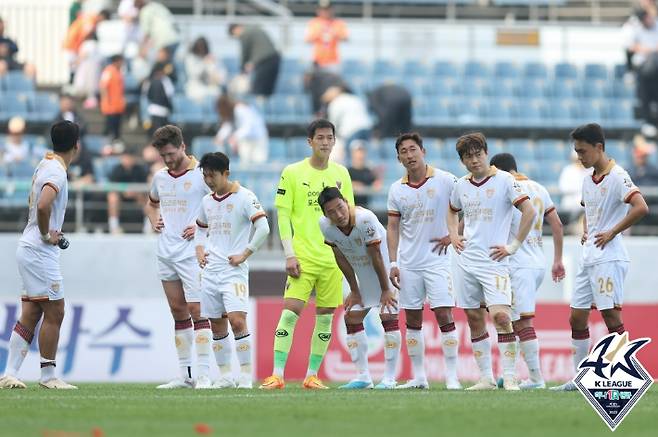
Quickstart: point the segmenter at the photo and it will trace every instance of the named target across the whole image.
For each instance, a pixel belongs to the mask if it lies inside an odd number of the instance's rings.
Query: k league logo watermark
[[[636,358],[636,353],[652,340],[648,338],[640,338],[629,342],[627,332],[620,334],[613,333],[600,340],[585,359],[579,365],[580,371],[573,380],[577,387],[613,432],[653,383],[653,379],[642,365]]]

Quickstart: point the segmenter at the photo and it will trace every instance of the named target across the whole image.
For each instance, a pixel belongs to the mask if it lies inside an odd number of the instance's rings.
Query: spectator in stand
[[[15,41],[8,37],[4,35],[5,30],[4,21],[0,16],[0,58],[6,62],[10,66],[16,63],[15,57],[18,52],[18,47]],[[16,69],[11,67],[8,69]]]
[[[123,63],[123,55],[113,55],[110,59],[110,64],[105,67],[102,74],[99,86],[101,98],[101,111],[106,118],[106,121],[104,134],[110,136],[112,140],[116,140],[120,139],[121,127],[121,119],[126,107],[123,75],[121,70]]]
[[[642,129],[647,135],[654,136],[657,132],[656,127],[658,123],[658,25],[656,21],[656,12],[655,8],[640,8],[636,10],[637,21],[629,23],[626,27],[626,46],[631,55],[631,63],[636,72],[637,94],[641,104],[642,117],[646,124]]]
[[[10,119],[8,123],[8,133],[5,144],[0,146],[0,154],[2,157],[2,163],[11,174],[12,166],[19,163],[26,163],[34,165],[42,158],[45,151],[43,147],[33,142],[28,142],[25,137],[26,123],[22,117],[16,116]]]
[[[217,98],[220,94],[226,79],[226,72],[210,52],[208,41],[203,37],[199,37],[194,42],[185,58],[185,71],[187,81],[185,85],[185,91],[187,96],[199,102],[201,102],[208,97]]]
[[[584,178],[590,174],[593,170],[585,169],[579,159],[575,151],[571,151],[571,163],[565,166],[562,170],[559,177],[558,187],[561,195],[561,200],[560,211],[567,214],[568,234],[575,235],[579,235],[583,232],[580,224],[584,215],[584,209],[581,204],[582,196],[582,187]]]
[[[379,191],[382,186],[382,180],[371,168],[367,166],[367,151],[366,144],[362,141],[358,140],[353,142],[351,153],[351,163],[348,169],[352,182],[354,193],[355,205],[367,208],[370,198],[369,191]]]
[[[143,36],[143,45],[153,50],[158,51],[162,49],[166,50],[168,58],[173,59],[180,42],[180,37],[176,27],[173,14],[163,4],[149,0],[134,0],[134,5],[139,11],[139,26]]]
[[[95,34],[98,24],[103,21],[110,19],[111,15],[110,11],[106,10],[102,10],[98,13],[88,12],[81,12],[76,20],[70,26],[65,37],[63,48],[67,54],[70,68],[70,81],[72,84],[80,62],[80,54],[81,48],[84,42],[90,39],[95,39]]]
[[[117,14],[121,20],[123,25],[123,51],[127,58],[131,58],[135,57],[139,50],[139,45],[143,38],[139,26],[139,9],[135,7],[134,0],[121,0],[117,10]]]
[[[82,143],[87,130],[87,125],[84,118],[76,109],[76,104],[72,95],[65,93],[60,95],[59,103],[60,109],[53,122],[54,123],[65,120],[75,123],[79,126],[80,140]]]
[[[637,135],[634,139],[633,158],[633,165],[630,170],[629,173],[633,182],[639,187],[654,186],[658,186],[658,168],[651,163],[649,158],[656,153],[656,144],[648,143],[642,135]]]
[[[356,140],[369,141],[372,133],[372,122],[364,102],[361,98],[346,91],[345,87],[335,86],[328,89],[323,95],[322,100],[327,106],[327,117],[336,127],[337,147],[333,148],[336,152],[335,159],[342,161],[344,155],[351,153],[350,151],[351,143]]]
[[[267,97],[271,95],[274,91],[278,75],[281,58],[272,41],[268,35],[258,26],[250,26],[239,24],[231,24],[229,27],[229,35],[239,40],[241,47],[241,71],[251,76],[250,83],[250,92],[255,95]]]
[[[408,90],[401,86],[393,84],[385,84],[377,87],[368,94],[368,104],[370,109],[377,117],[377,122],[374,129],[375,134],[378,138],[391,137],[396,137],[402,133],[411,131],[412,123],[412,97]]]
[[[215,139],[216,144],[226,150],[230,149],[232,153],[238,155],[242,164],[257,164],[266,162],[268,155],[269,137],[264,118],[255,108],[243,102],[235,100],[227,95],[221,95],[217,102],[217,110],[220,117],[221,125]]]
[[[311,100],[311,109],[317,118],[326,118],[326,106],[323,104],[322,99],[323,94],[331,87],[336,86],[347,88],[341,76],[336,73],[323,69],[316,65],[314,65],[312,69],[305,74],[304,79],[304,84],[305,90],[310,94]]]
[[[334,17],[332,8],[328,0],[321,0],[318,5],[316,12],[316,17],[311,20],[307,25],[305,41],[313,45],[313,63],[322,68],[337,71],[339,67],[340,58],[338,48],[339,43],[348,39],[349,33],[345,22]]]
[[[102,65],[103,60],[99,50],[98,42],[93,34],[83,42],[79,49],[76,64],[76,68],[71,91],[77,96],[81,96],[85,97],[83,105],[85,109],[92,109],[97,107],[98,103],[97,97],[99,90],[99,83]]]
[[[162,126],[169,124],[169,118],[173,110],[173,105],[172,101],[175,93],[175,86],[165,72],[167,65],[161,62],[157,62],[154,66],[151,73],[149,81],[145,83],[146,95],[148,103],[147,111],[150,119],[150,125],[148,128],[148,137],[150,138],[155,130]]]
[[[141,192],[126,191],[128,192],[108,192],[107,196],[108,210],[108,218],[109,232],[112,234],[122,234],[123,230],[120,225],[120,221],[122,206],[126,203],[136,204],[143,208],[146,203],[146,194]],[[120,157],[120,161],[112,170],[108,178],[110,182],[121,183],[146,183],[148,176],[148,170],[138,162],[136,156],[128,152],[124,152]],[[143,212],[138,215],[144,220]],[[144,221],[144,230],[148,224]],[[127,215],[132,216],[129,212]]]

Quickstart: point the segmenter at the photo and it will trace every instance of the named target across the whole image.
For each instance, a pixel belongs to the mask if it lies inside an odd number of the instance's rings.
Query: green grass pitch
[[[27,390],[0,390],[0,436],[82,437],[139,436],[163,437],[168,436],[330,436],[334,437],[363,436],[520,436],[599,436],[612,434],[579,392],[561,393],[542,391],[507,393],[502,391],[477,393],[447,391],[437,383],[428,391],[344,391],[340,390],[308,391],[291,382],[284,391],[265,392],[258,390],[183,390],[161,391],[148,384],[80,384],[78,391],[50,391],[41,389],[31,382]],[[658,386],[654,386],[639,402],[618,428],[616,434],[638,437],[655,436],[658,423]]]

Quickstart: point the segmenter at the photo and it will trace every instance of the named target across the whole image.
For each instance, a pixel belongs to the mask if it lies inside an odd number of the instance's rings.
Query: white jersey
[[[508,256],[499,262],[490,258],[491,246],[507,244],[513,215],[515,207],[529,197],[521,185],[517,183],[511,174],[491,166],[489,175],[483,180],[477,183],[473,181],[471,175],[467,175],[459,179],[450,199],[450,206],[454,212],[463,211],[464,225],[465,249],[458,257],[458,262],[464,266],[481,266],[490,264],[501,265],[509,265]]]
[[[536,212],[536,218],[526,238],[521,246],[515,254],[510,257],[510,266],[517,268],[531,268],[544,269],[546,264],[545,256],[543,248],[543,229],[544,217],[556,209],[548,192],[543,186],[521,174],[516,173],[515,177],[516,181],[526,192]],[[510,235],[508,242],[510,243],[517,239],[522,215],[521,211],[515,208],[513,214]]]
[[[449,265],[449,256],[445,254],[438,254],[432,251],[434,244],[429,241],[433,238],[440,238],[448,235],[446,219],[449,200],[457,181],[456,177],[450,173],[436,169],[428,165],[425,180],[417,185],[410,183],[407,176],[393,183],[389,189],[387,207],[389,216],[400,216],[400,238],[398,252],[398,266],[411,270],[422,270],[435,265]]]
[[[194,241],[187,240],[182,238],[183,230],[188,226],[195,223],[199,213],[202,198],[211,191],[204,181],[203,175],[196,160],[192,156],[190,164],[183,174],[175,174],[166,168],[162,169],[154,174],[149,195],[151,202],[159,204],[164,227],[158,238],[157,257],[169,261],[178,261],[195,256]]]
[[[588,238],[583,247],[583,265],[590,265],[612,261],[630,261],[624,244],[622,235],[618,234],[601,249],[597,248],[594,243],[596,234],[610,230],[620,222],[627,214],[631,197],[640,192],[625,170],[611,160],[605,171],[600,175],[593,175],[584,179],[582,190],[582,203],[585,209]]]
[[[50,244],[46,244],[42,241],[37,219],[37,206],[43,189],[46,185],[54,189],[57,194],[52,206],[49,224],[49,230],[62,230],[68,198],[68,187],[66,166],[63,160],[53,152],[48,152],[36,167],[33,177],[31,191],[29,197],[29,209],[28,222],[19,241],[20,245],[33,247],[41,253],[51,256],[59,257],[59,247]]]
[[[378,277],[367,250],[368,246],[378,245],[383,259],[386,275],[390,270],[385,228],[378,220],[374,213],[367,209],[359,207],[350,207],[350,225],[352,229],[349,235],[346,235],[326,217],[322,216],[319,221],[320,227],[326,244],[338,248],[348,261],[353,269],[358,280],[360,290],[364,294],[381,295],[381,288]]]
[[[205,249],[209,253],[207,266],[204,271],[213,272],[220,272],[230,267],[228,257],[232,255],[238,255],[244,252],[249,242],[253,222],[267,215],[253,192],[241,186],[234,181],[230,191],[223,196],[219,196],[214,193],[209,194],[204,197],[197,221],[197,225],[208,230],[208,237]],[[248,266],[245,262],[236,267],[248,273]]]

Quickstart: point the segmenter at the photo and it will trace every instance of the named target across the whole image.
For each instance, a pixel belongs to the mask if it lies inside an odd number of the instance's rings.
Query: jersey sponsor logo
[[[186,181],[183,186],[185,192],[190,190],[192,186],[192,182],[188,181]]]
[[[318,337],[321,341],[328,342],[331,338],[331,333],[318,333]]]
[[[302,182],[302,185],[306,186],[309,190],[310,188],[310,184],[307,182]]]
[[[280,338],[285,337],[287,337],[289,334],[287,330],[283,329],[279,329],[275,331],[275,336]]]
[[[427,197],[431,199],[432,198],[435,196],[435,189],[428,189],[427,192]]]
[[[286,191],[285,189],[279,188],[277,190],[277,194],[280,195],[285,195]]]
[[[578,365],[580,371],[574,379],[574,383],[586,399],[613,432],[653,383],[653,379],[636,357],[636,353],[650,342],[651,338],[640,338],[629,342],[628,332],[621,334],[613,333],[601,339],[592,350],[590,354]]]
[[[486,190],[486,194],[487,198],[491,198],[493,197],[495,193],[495,189],[491,188]]]

